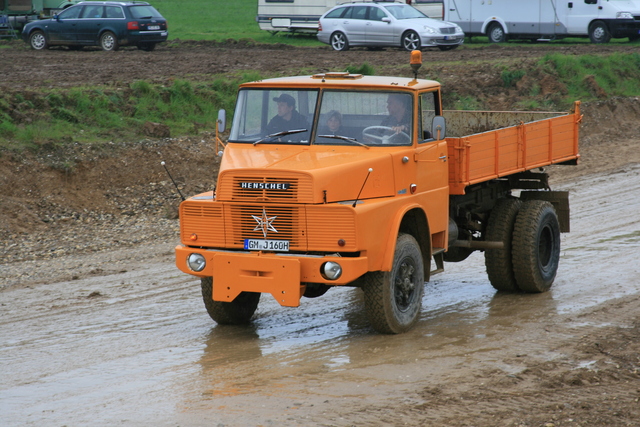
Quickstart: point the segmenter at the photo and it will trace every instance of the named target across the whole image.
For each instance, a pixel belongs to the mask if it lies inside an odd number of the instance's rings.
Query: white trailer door
[[[465,33],[471,33],[471,18],[472,0],[445,0],[444,5],[444,20],[456,23],[460,26]]]
[[[582,0],[568,1],[564,0],[564,1],[559,2],[559,14],[562,8],[566,14],[566,24],[568,34],[583,35],[588,34],[588,27],[590,22],[599,17],[600,12],[599,3],[603,0]]]

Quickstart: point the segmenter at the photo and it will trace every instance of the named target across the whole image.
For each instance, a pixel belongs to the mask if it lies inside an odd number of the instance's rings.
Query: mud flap
[[[278,256],[262,255],[249,256],[220,253],[213,256],[213,300],[218,301],[231,302],[242,292],[252,292],[271,293],[281,306],[298,307],[302,296],[304,289],[300,282],[300,264],[298,260]]]
[[[521,201],[534,200],[538,200],[547,201],[553,204],[557,214],[560,227],[560,232],[565,233],[570,232],[570,218],[569,195],[569,191],[523,191],[520,196]]]

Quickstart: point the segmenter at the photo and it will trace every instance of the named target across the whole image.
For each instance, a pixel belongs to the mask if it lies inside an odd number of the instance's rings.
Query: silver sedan
[[[401,47],[409,51],[426,47],[437,47],[443,50],[451,50],[464,43],[464,33],[460,27],[453,23],[431,19],[413,7],[402,3],[351,3],[334,7],[322,16],[319,21],[318,41],[331,45],[334,50],[341,51],[347,50],[352,46],[364,46],[375,47],[394,46]]]

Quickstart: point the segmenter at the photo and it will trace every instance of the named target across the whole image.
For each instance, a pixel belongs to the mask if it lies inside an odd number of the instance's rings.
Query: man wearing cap
[[[274,97],[273,101],[277,102],[277,115],[273,117],[267,126],[267,134],[270,135],[278,132],[302,129],[308,130],[309,128],[305,118],[295,108],[295,99],[290,95],[286,94],[282,94],[278,97]],[[306,133],[301,133],[300,135],[306,135]]]

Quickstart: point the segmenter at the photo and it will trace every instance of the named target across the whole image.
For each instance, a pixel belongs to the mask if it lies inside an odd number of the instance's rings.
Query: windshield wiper
[[[370,148],[369,146],[363,143],[359,142],[356,138],[348,137],[340,135],[318,135],[318,137],[328,138],[333,139],[338,139],[346,141],[353,142],[368,149]]]
[[[295,129],[297,130],[292,130],[282,131],[268,135],[261,139],[254,142],[253,141],[253,145],[256,145],[267,140],[281,136],[305,132],[308,130],[306,129]]]

